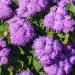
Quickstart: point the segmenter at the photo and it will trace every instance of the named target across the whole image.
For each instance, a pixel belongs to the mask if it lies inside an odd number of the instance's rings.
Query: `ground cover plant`
[[[75,75],[75,1],[73,0],[0,0],[0,75]]]

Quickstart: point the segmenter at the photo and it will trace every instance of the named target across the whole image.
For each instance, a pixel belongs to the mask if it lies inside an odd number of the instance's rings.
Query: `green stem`
[[[69,39],[69,33],[66,33],[65,36],[65,38],[63,42],[64,45],[68,43]]]

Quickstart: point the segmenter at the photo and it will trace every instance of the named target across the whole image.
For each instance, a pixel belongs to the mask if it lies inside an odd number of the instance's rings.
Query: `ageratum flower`
[[[65,46],[64,47],[63,54],[64,52],[65,56],[70,57],[75,55],[75,49],[72,44],[73,43],[69,43]]]
[[[56,40],[48,36],[47,37],[43,36],[45,37],[40,37],[35,40],[33,46],[34,51],[35,55],[39,60],[42,65],[44,66],[45,65],[50,65],[56,60],[60,53],[62,49],[61,45],[58,40]]]
[[[72,65],[70,64],[71,63],[66,60],[63,61],[59,63],[52,64],[51,66],[44,66],[44,70],[47,74],[48,75],[70,75],[68,74],[72,71],[71,70]]]
[[[6,47],[6,45],[5,41],[1,38],[0,39],[0,65],[7,64],[8,60],[8,56],[10,51],[10,49]]]
[[[62,47],[59,41],[52,38],[48,36],[44,37],[46,36],[42,37],[44,36],[40,37],[35,40],[34,39],[33,47],[35,56],[36,56],[43,67],[44,71],[48,74],[46,75],[69,75],[70,71],[71,73],[72,64],[74,64],[75,62],[75,49],[71,43],[70,43],[67,45],[63,46],[62,44]]]
[[[49,13],[45,16],[43,21],[44,25],[44,27],[49,28],[47,29],[51,29],[57,33],[60,32],[69,33],[67,32],[72,32],[74,30],[74,26],[75,22],[68,14],[68,12],[64,6],[63,8],[63,4],[59,3],[60,5],[52,7]]]
[[[12,4],[12,0],[0,0],[0,3],[5,5],[9,5]]]
[[[12,11],[12,10],[9,5],[13,4],[12,3],[12,1],[10,0],[0,0],[0,19],[6,19],[10,17],[11,17]]]
[[[45,8],[48,3],[48,1],[46,0],[18,0],[18,4],[19,8],[17,10],[17,15],[21,17],[28,17],[36,13],[36,12],[40,12],[41,10]]]
[[[12,10],[9,6],[4,3],[5,4],[1,3],[0,4],[0,19],[6,19],[12,16]]]
[[[21,71],[21,72],[14,74],[17,75],[33,75],[33,73],[29,71]]]
[[[75,64],[75,56],[71,56],[70,58],[70,62],[71,64]]]
[[[53,3],[59,3],[61,1],[65,3],[69,3],[74,0],[52,0]]]
[[[75,6],[75,0],[71,0],[71,4],[72,2]]]
[[[70,63],[73,64],[75,63],[74,60],[75,62],[75,49],[72,44],[73,43],[71,43],[67,44],[64,48],[64,51],[63,52],[67,58],[69,58]]]
[[[14,17],[8,21],[9,26],[10,38],[11,44],[18,45],[22,45],[20,46],[24,45],[31,40],[34,34],[33,32],[34,32],[30,22],[26,22],[25,19],[20,18],[16,16]]]
[[[55,64],[50,66],[46,66],[45,65],[44,70],[47,74],[48,75],[57,75],[58,68],[59,67]]]

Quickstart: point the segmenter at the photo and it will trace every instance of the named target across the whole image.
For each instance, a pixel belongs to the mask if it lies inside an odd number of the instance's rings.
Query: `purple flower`
[[[44,27],[49,28],[47,29],[51,29],[57,33],[58,32],[62,32],[66,33],[71,32],[74,30],[75,21],[68,15],[68,11],[65,9],[64,5],[62,6],[63,5],[60,5],[52,7],[49,13],[45,16],[43,21],[44,25]],[[60,1],[59,5],[61,3]]]
[[[25,19],[20,18],[16,16],[14,17],[8,21],[9,25],[10,38],[11,44],[18,45],[24,45],[31,40],[34,34],[33,32],[34,32],[30,22],[26,22]]]
[[[65,60],[63,61],[59,64],[60,63],[55,63],[49,66],[44,66],[44,70],[47,74],[48,75],[70,75],[68,74],[72,71],[71,70],[72,65],[70,64],[71,63],[66,60]]]
[[[71,44],[73,43],[69,43],[65,46],[64,47],[63,53],[66,54],[64,55],[68,57],[75,56],[75,49],[73,45]]]
[[[60,2],[66,4],[64,3],[69,3],[73,0],[52,0],[53,3],[59,3]]]
[[[7,64],[8,60],[8,56],[10,51],[10,49],[6,47],[6,44],[4,40],[2,39],[0,39],[0,65]]]
[[[11,17],[12,15],[12,11],[10,7],[9,6],[2,3],[0,3],[0,19],[6,19]]]
[[[70,58],[70,62],[71,64],[75,64],[75,56],[71,56]]]
[[[65,75],[65,72],[63,68],[58,68],[57,74],[55,75]]]
[[[40,37],[35,40],[33,46],[34,51],[35,55],[39,60],[42,65],[48,65],[52,64],[53,60],[55,60],[59,55],[62,49],[61,44],[60,45],[59,41],[47,36],[48,37],[43,36],[45,37]]]
[[[17,10],[17,15],[21,17],[28,17],[36,13],[36,12],[40,12],[41,10],[45,8],[48,3],[47,0],[18,0],[18,4],[19,8]]]
[[[29,71],[21,71],[21,72],[14,74],[17,75],[33,75],[33,73]]]
[[[0,0],[0,3],[5,5],[9,5],[12,4],[12,0]]]
[[[73,45],[71,44],[73,43],[71,43],[67,44],[64,48],[64,53],[66,57],[68,57],[71,64],[74,64],[75,58],[75,49]]]
[[[37,58],[41,64],[44,70],[47,75],[69,75],[70,71],[71,73],[72,64],[74,64],[75,60],[75,49],[71,43],[68,44],[64,46],[62,45],[61,47],[61,43],[59,41],[52,38],[48,36],[44,36],[40,37],[35,40],[34,41],[33,45],[34,53]]]
[[[44,69],[45,72],[49,75],[57,75],[58,67],[55,63],[54,65],[49,66],[45,66]]]
[[[0,39],[0,48],[5,47],[6,47],[6,45],[5,41],[2,40],[4,39]]]

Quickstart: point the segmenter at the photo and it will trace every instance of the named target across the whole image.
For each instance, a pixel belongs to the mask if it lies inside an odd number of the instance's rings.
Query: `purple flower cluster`
[[[69,45],[64,46],[64,52],[62,53],[64,53],[66,57],[68,57],[71,64],[75,64],[74,60],[75,62],[75,49],[73,45],[72,44],[72,43],[67,44]]]
[[[57,33],[58,32],[62,32],[66,33],[70,32],[74,30],[74,26],[75,22],[68,14],[68,12],[64,6],[64,4],[61,0],[61,2],[57,4],[59,5],[57,6],[52,7],[49,13],[45,16],[43,21],[44,25],[44,27],[49,28],[47,29],[51,29]]]
[[[40,37],[35,40],[33,46],[34,51],[35,55],[43,66],[50,65],[53,63],[54,63],[54,61],[58,58],[60,53],[62,49],[62,47],[58,40],[56,40],[48,36],[47,37],[43,36],[45,37]]]
[[[67,61],[69,60],[63,60],[65,61],[60,61],[59,64],[55,63],[57,64],[53,64],[50,66],[46,66],[44,67],[44,71],[49,75],[69,75],[70,71],[71,73],[71,69],[72,65]]]
[[[29,17],[35,14],[35,13],[40,12],[40,11],[45,9],[48,4],[49,4],[48,1],[54,1],[53,5],[54,4],[57,3],[57,6],[53,6],[50,10],[50,12],[44,17],[43,21],[44,27],[45,27],[54,31],[57,33],[61,32],[68,33],[73,31],[74,29],[75,22],[71,17],[65,7],[66,4],[70,2],[73,2],[73,0],[69,1],[71,0],[17,0],[18,5],[18,9],[17,7],[16,10],[12,18],[7,21],[7,22],[9,25],[9,29],[10,43],[14,45],[24,46],[25,45],[33,38],[34,34],[34,30],[31,24],[28,20],[32,18],[26,18]],[[70,43],[69,43],[66,45],[65,46],[60,43],[61,42],[57,40],[52,37],[46,36],[40,36],[39,38],[35,39],[32,47],[34,50],[34,55],[36,56],[43,68],[43,69],[47,75],[69,75],[70,71],[71,73],[72,64],[75,64],[75,50],[74,46]],[[12,16],[12,9],[14,10],[13,6],[11,10],[11,8],[12,0],[0,0],[0,20],[2,20],[6,19],[6,20]],[[1,37],[0,39],[0,65],[7,64],[8,60],[8,56],[9,56],[10,49],[6,47],[6,43]],[[33,73],[32,72],[23,70],[23,71],[18,72],[14,75],[33,75]],[[41,19],[36,22],[39,23],[42,18]]]
[[[5,5],[9,5],[12,4],[12,0],[0,0],[0,4],[1,3]]]
[[[0,0],[0,19],[6,19],[10,17],[11,17],[12,11],[12,10],[9,5],[11,4],[11,0]]]
[[[36,12],[40,12],[41,10],[45,8],[48,3],[47,0],[18,0],[18,4],[19,8],[17,10],[17,15],[21,17],[28,17],[36,13]]]
[[[32,72],[28,71],[22,71],[20,72],[15,74],[18,75],[33,75]]]
[[[61,43],[59,41],[52,38],[48,36],[44,37],[46,36],[42,37],[40,37],[35,40],[33,44],[33,47],[35,56],[36,56],[43,67],[44,71],[49,75],[69,75],[69,74],[71,71],[72,64],[74,64],[75,62],[75,48],[71,45],[73,44],[69,44],[66,46],[61,46]]]
[[[6,45],[5,41],[1,38],[0,39],[0,65],[7,64],[8,60],[8,56],[10,51],[10,49],[6,47]]]
[[[29,42],[31,38],[32,40],[32,38],[34,34],[33,33],[34,31],[30,23],[31,22],[26,22],[25,19],[23,19],[19,17],[16,16],[14,17],[8,21],[9,26],[10,38],[12,44],[19,45],[24,45],[28,42]]]
[[[69,3],[73,1],[74,0],[52,0],[53,3],[59,3],[61,1],[67,3]]]

